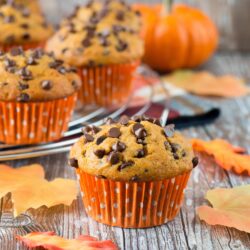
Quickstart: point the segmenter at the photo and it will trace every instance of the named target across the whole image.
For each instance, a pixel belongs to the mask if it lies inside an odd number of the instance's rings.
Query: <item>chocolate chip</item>
[[[24,29],[29,29],[29,25],[30,24],[24,23],[19,26]]]
[[[112,138],[119,138],[119,137],[121,134],[120,130],[118,129],[120,128],[114,128],[116,127],[112,128],[108,131],[108,136]]]
[[[6,55],[5,54],[5,52],[1,50],[0,51],[0,56]]]
[[[132,129],[135,134],[135,131],[139,129],[144,128],[144,126],[139,123],[135,123],[137,124],[134,124]]]
[[[154,118],[152,123],[157,125],[160,126],[161,126],[161,123],[159,119],[155,118]]]
[[[31,56],[27,59],[27,62],[26,60],[27,65],[37,65],[38,64],[35,58]]]
[[[11,23],[15,22],[16,18],[15,20],[15,16],[11,15],[9,16],[5,16],[3,22],[6,23]]]
[[[101,46],[106,47],[110,45],[109,41],[106,39],[108,38],[102,37],[99,38],[100,44]]]
[[[85,142],[93,142],[94,141],[94,137],[91,135],[87,133],[84,134]]]
[[[10,54],[13,56],[17,56],[22,54],[23,53],[23,49],[20,47],[15,47],[10,50]]]
[[[25,40],[29,40],[31,37],[29,33],[25,33],[22,35],[22,39]]]
[[[3,62],[4,64],[7,68],[16,66],[16,62],[15,61],[8,58],[5,58]]]
[[[125,13],[122,11],[118,11],[116,15],[116,20],[120,21],[124,21]]]
[[[36,59],[40,59],[44,54],[44,51],[41,49],[40,48],[33,50],[33,51],[31,55],[32,57]]]
[[[173,153],[173,155],[175,160],[179,160],[180,158],[178,154],[177,153]]]
[[[91,42],[90,39],[87,38],[82,41],[82,45],[85,47],[87,47],[91,46]]]
[[[18,86],[19,90],[21,91],[25,90],[29,88],[29,85],[24,83],[22,83],[20,82]]]
[[[199,160],[198,157],[194,157],[192,160],[193,168],[194,168],[199,164]]]
[[[97,34],[99,37],[103,37],[107,38],[110,34],[110,30],[108,29],[103,29],[102,31],[97,33]]]
[[[87,133],[92,132],[95,134],[96,134],[100,131],[102,130],[100,128],[93,125],[88,125],[90,126],[86,126],[83,130],[83,133]]]
[[[145,137],[144,139],[137,139],[137,143],[139,144],[146,145],[146,142],[144,141]]]
[[[53,86],[51,81],[49,80],[43,80],[43,82],[42,80],[40,84],[42,89],[45,90],[50,90],[52,87]]]
[[[145,129],[143,128],[141,128],[135,131],[136,138],[137,137],[139,139],[144,139],[147,135],[147,133]]]
[[[107,117],[107,121],[106,119],[105,124],[109,125],[114,124],[117,122],[113,119],[109,117],[108,119]]]
[[[105,154],[105,150],[101,149],[97,149],[99,150],[95,150],[94,153],[97,157],[101,159],[101,157],[102,159]]]
[[[69,164],[71,167],[78,168],[79,167],[78,162],[78,160],[74,158],[70,158],[72,159],[69,159]]]
[[[140,11],[136,10],[138,11],[135,11],[135,13],[137,16],[141,16],[141,15]]]
[[[21,68],[18,72],[18,73],[21,77],[22,79],[28,81],[33,79],[32,73],[25,67]]]
[[[22,93],[17,97],[17,101],[20,102],[26,102],[30,100],[30,96],[26,93]]]
[[[60,74],[64,74],[63,75],[67,73],[67,69],[63,66],[60,66],[57,70]]]
[[[120,171],[126,168],[134,165],[134,162],[132,161],[128,161],[123,163],[116,169],[119,171]]]
[[[117,142],[116,143],[112,145],[112,149],[113,151],[122,152],[126,149],[126,145],[122,142],[119,141]]]
[[[56,60],[54,61],[53,61],[49,63],[49,67],[55,69],[59,68],[63,63],[63,61],[61,60]]]
[[[118,52],[122,52],[128,48],[128,45],[125,41],[119,40],[118,44],[116,45],[116,49]]]
[[[111,152],[108,157],[108,161],[113,165],[117,164],[118,162],[119,164],[120,158],[120,154],[117,152]]]
[[[120,32],[124,32],[126,30],[123,26],[117,25],[113,25],[112,28],[113,33],[117,36]]]
[[[174,143],[170,143],[171,149],[173,153],[175,153],[181,148],[179,144]]]
[[[88,67],[94,67],[95,65],[95,61],[93,60],[89,60],[87,64]]]
[[[101,135],[98,139],[97,137],[96,144],[99,145],[107,138],[104,134],[102,137]]]
[[[136,152],[136,156],[137,158],[141,158],[145,157],[147,152],[146,153],[146,149],[141,149]]]
[[[168,137],[173,137],[173,136],[175,132],[175,125],[173,124],[169,124],[171,125],[167,125],[164,129],[164,132],[167,138]]]
[[[130,120],[128,116],[124,115],[119,119],[119,123],[125,126],[128,125]]]

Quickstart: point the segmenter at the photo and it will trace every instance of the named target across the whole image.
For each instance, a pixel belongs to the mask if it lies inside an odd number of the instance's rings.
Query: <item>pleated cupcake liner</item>
[[[45,41],[43,42],[35,42],[29,43],[29,42],[22,44],[14,44],[10,45],[4,44],[0,44],[0,50],[5,52],[9,52],[12,48],[17,47],[22,47],[24,51],[25,50],[40,48],[44,48],[46,43]]]
[[[85,209],[89,216],[100,223],[125,228],[143,228],[152,227],[164,224],[173,219],[178,213],[183,199],[184,193],[190,174],[190,172],[177,176],[177,177],[160,181],[132,182],[126,182],[114,181],[106,179],[102,179],[88,174],[77,168],[77,173],[79,181],[80,181],[81,193]]]
[[[103,66],[90,67],[80,68],[78,72],[82,80],[82,86],[78,93],[78,98],[83,105],[90,105],[103,106],[107,107],[112,105],[116,105],[122,102],[126,101],[127,97],[130,95],[131,91],[133,75],[139,63],[137,60],[136,62],[124,64],[118,64]]]
[[[68,123],[72,115],[77,98],[77,92],[72,95],[64,98],[50,101],[38,102],[8,102],[0,101],[0,141],[5,143],[14,145],[29,144],[43,143],[57,140],[61,138],[68,128]]]

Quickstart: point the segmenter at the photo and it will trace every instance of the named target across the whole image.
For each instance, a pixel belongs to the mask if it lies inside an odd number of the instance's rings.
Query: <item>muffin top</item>
[[[132,10],[129,6],[118,0],[111,0],[107,1],[92,1],[85,6],[76,8],[76,9],[72,16],[62,22],[61,26],[57,33],[47,42],[47,51],[53,51],[56,57],[63,60],[72,65],[77,66],[94,66],[110,64],[124,63],[128,63],[132,61],[137,60],[143,55],[143,42],[139,35],[140,25],[140,17],[138,13]]]
[[[108,119],[105,125],[100,127],[88,126],[83,131],[83,135],[73,147],[70,154],[70,166],[79,168],[88,173],[102,178],[106,178],[117,181],[153,181],[171,178],[190,171],[197,165],[197,160],[194,156],[192,148],[189,142],[179,133],[174,131],[174,125],[169,125],[165,127],[161,127],[159,120],[145,117],[135,117],[132,121],[124,115],[118,122],[114,122],[112,119]]]
[[[1,44],[12,45],[21,45],[25,43],[42,42],[48,39],[51,35],[53,31],[52,27],[47,24],[43,16],[37,12],[30,10],[27,6],[19,4],[11,3],[10,4],[0,5],[0,28],[1,32],[0,41]]]
[[[0,52],[0,101],[16,101],[20,102],[37,101],[43,101],[52,100],[68,96],[74,93],[80,87],[80,79],[75,69],[66,65],[61,61],[55,59],[53,55],[45,53],[42,49],[38,49],[25,51],[18,47],[12,49],[9,53]]]
[[[27,7],[32,11],[39,12],[41,12],[41,9],[39,4],[37,0],[0,0],[0,5],[13,4],[19,5],[20,8],[20,6],[22,7],[26,6]]]

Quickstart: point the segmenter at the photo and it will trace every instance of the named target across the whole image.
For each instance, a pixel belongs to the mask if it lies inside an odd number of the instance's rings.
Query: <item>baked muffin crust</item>
[[[118,0],[114,0],[110,1],[92,1],[83,7],[78,7],[75,11],[72,16],[65,20],[62,24],[59,30],[47,43],[47,50],[54,52],[56,57],[63,60],[72,65],[77,66],[91,66],[122,63],[128,63],[135,60],[140,59],[143,54],[143,40],[139,37],[140,23],[140,17],[138,13],[132,10],[129,6]]]
[[[194,156],[192,148],[189,142],[179,133],[174,131],[174,127],[170,125],[165,128],[161,127],[158,120],[144,117],[138,117],[131,121],[126,117],[122,117],[119,122],[115,123],[110,119],[107,124],[100,127],[85,127],[84,134],[73,147],[70,154],[70,164],[74,167],[79,168],[92,175],[117,181],[154,181],[172,178],[190,171],[197,165],[197,160]]]
[[[0,31],[1,29],[0,43],[3,44],[11,45],[15,44],[20,45],[26,43],[44,42],[50,37],[53,31],[52,27],[47,24],[43,16],[37,12],[33,11],[28,7],[24,5],[20,4],[11,3],[11,4],[0,5]]]
[[[18,101],[22,102],[35,101],[47,101],[65,97],[70,95],[79,89],[81,82],[79,76],[75,73],[75,69],[66,65],[61,61],[54,58],[53,55],[45,53],[42,49],[23,51],[20,47],[12,48],[9,53],[0,52],[0,101]]]

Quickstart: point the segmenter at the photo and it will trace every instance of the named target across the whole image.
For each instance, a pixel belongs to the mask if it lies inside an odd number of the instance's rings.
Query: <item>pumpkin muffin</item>
[[[0,43],[0,48],[5,51],[7,51],[11,48],[17,46],[21,46],[25,49],[40,47],[42,47],[46,41],[51,35],[53,31],[52,27],[47,24],[43,16],[37,12],[33,11],[26,6],[21,4],[9,3],[0,6],[0,28],[1,32]]]
[[[186,186],[191,171],[198,163],[198,159],[194,156],[192,148],[188,140],[183,137],[179,132],[175,132],[173,124],[165,127],[161,126],[159,120],[141,116],[131,120],[124,115],[117,123],[110,118],[105,125],[99,127],[91,126],[86,127],[83,131],[83,135],[73,147],[70,156],[70,166],[75,167],[79,178],[82,191],[83,200],[86,209],[89,215],[98,221],[110,225],[132,228],[149,227],[162,224],[169,220],[173,219],[179,211],[181,202],[183,197],[183,191]]]
[[[59,30],[47,43],[47,50],[54,52],[57,58],[77,67],[83,82],[82,88],[79,93],[79,97],[83,104],[95,104],[105,106],[119,103],[127,98],[130,92],[132,76],[135,69],[139,61],[143,54],[143,42],[139,36],[140,16],[127,5],[120,1],[116,0],[110,1],[92,1],[83,7],[78,7],[73,14],[73,15],[63,22]]]
[[[72,113],[76,99],[77,92],[80,86],[80,77],[75,73],[75,69],[70,66],[65,65],[62,61],[54,59],[53,55],[47,54],[41,49],[23,51],[21,47],[11,48],[9,53],[0,52],[0,141],[9,144],[28,144],[52,141],[59,139],[67,129],[67,125]]]

